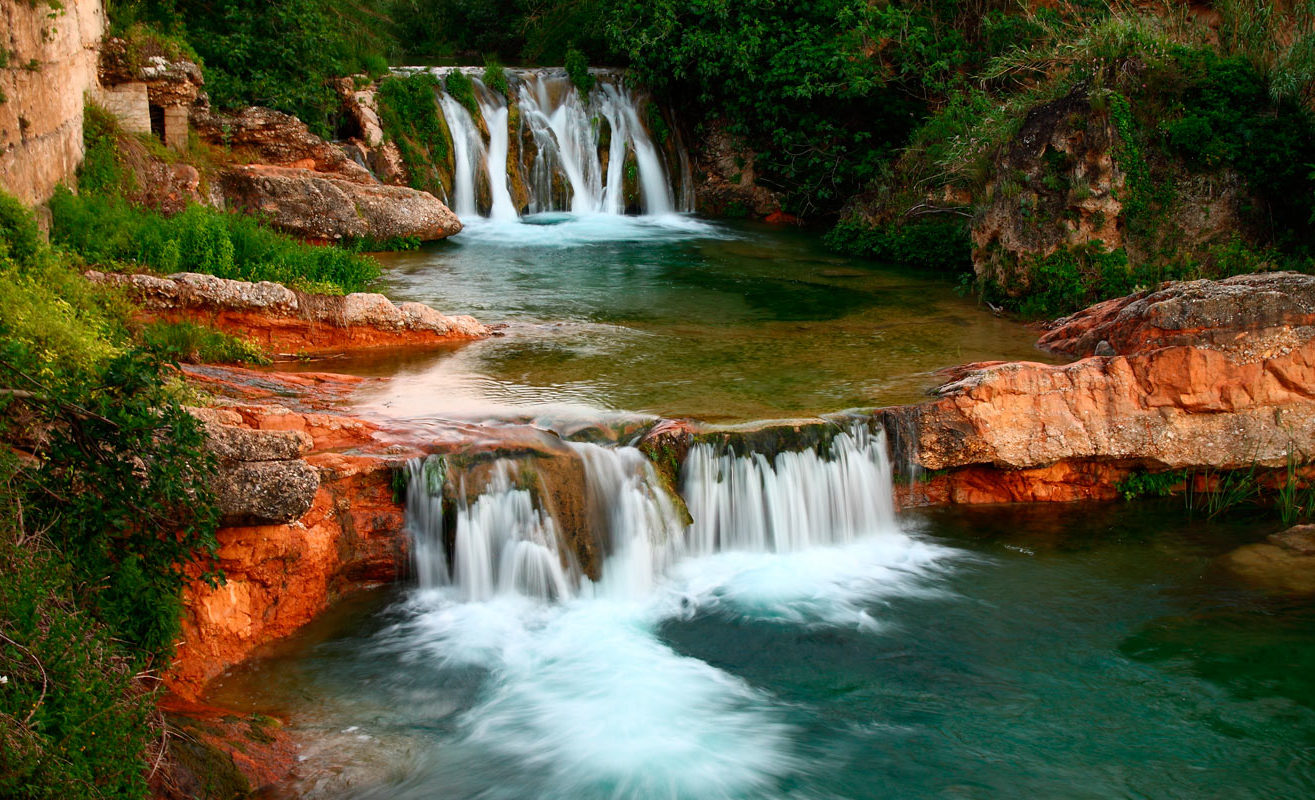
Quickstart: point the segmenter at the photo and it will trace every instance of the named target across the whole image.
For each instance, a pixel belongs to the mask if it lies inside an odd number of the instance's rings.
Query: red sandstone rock
[[[179,697],[195,700],[207,682],[249,655],[257,647],[288,635],[316,617],[337,597],[367,585],[395,580],[407,564],[403,509],[392,493],[392,473],[405,455],[354,455],[313,452],[306,460],[321,476],[312,507],[297,521],[285,524],[222,528],[218,533],[217,566],[224,571],[226,582],[214,589],[197,580],[184,591],[185,613],[175,663],[165,678],[167,687]],[[317,423],[307,420],[300,429],[315,429]]]
[[[381,294],[357,293],[341,296],[317,295],[296,292],[277,283],[236,281],[193,273],[180,273],[164,278],[141,274],[103,273],[92,271],[85,274],[89,280],[125,287],[148,317],[165,320],[200,322],[254,342],[269,352],[314,355],[383,347],[423,346],[486,337],[492,332],[469,315],[447,316],[423,304],[406,302],[395,305]]]

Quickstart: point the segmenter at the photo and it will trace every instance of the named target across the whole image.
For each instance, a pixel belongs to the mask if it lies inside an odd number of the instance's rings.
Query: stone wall
[[[7,52],[7,65],[0,69],[0,91],[5,99],[0,105],[0,188],[31,204],[47,201],[57,184],[71,181],[83,155],[82,132],[84,93],[97,88],[98,44],[105,30],[105,12],[101,0],[63,0],[62,8],[53,8],[40,0],[0,0],[0,48]]]

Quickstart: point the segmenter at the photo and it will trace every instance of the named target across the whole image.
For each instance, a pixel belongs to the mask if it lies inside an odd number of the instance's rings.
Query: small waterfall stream
[[[451,134],[452,173],[442,176],[447,201],[462,219],[487,218],[506,222],[522,215],[555,212],[616,215],[630,213],[655,216],[692,211],[692,177],[687,154],[666,114],[646,94],[626,85],[624,72],[594,69],[595,86],[586,96],[577,90],[562,69],[506,69],[510,90],[507,97],[485,85],[477,68],[434,68],[430,71],[440,79],[436,99]],[[446,89],[443,79],[454,71],[462,72],[473,84],[479,120]]]
[[[656,581],[680,560],[726,552],[786,554],[821,546],[846,545],[866,537],[898,532],[892,498],[891,473],[884,435],[857,423],[821,449],[778,452],[774,458],[701,444],[692,447],[683,466],[681,492],[693,522],[686,525],[648,459],[636,448],[567,443],[582,466],[590,530],[605,554],[599,587],[608,593],[641,598],[651,592]],[[509,459],[497,460],[473,501],[467,502],[466,476],[450,476],[437,457],[411,461],[407,521],[415,539],[416,571],[422,587],[454,586],[463,600],[487,600],[510,593],[545,602],[573,598],[590,582],[572,557],[583,545],[567,540],[564,530],[534,497],[540,488],[531,468]],[[447,531],[442,510],[445,492],[455,509]]]

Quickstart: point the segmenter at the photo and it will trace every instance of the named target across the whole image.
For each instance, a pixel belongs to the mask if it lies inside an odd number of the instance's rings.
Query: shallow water
[[[211,698],[227,705],[287,715],[307,744],[295,791],[314,797],[478,798],[1123,798],[1303,798],[1315,790],[1315,605],[1259,594],[1213,571],[1211,558],[1257,536],[1264,526],[1183,521],[1180,511],[1115,506],[937,513],[905,518],[900,529],[844,545],[784,554],[723,553],[684,561],[646,598],[599,591],[555,607],[512,596],[465,604],[441,591],[393,589],[341,610],[271,657],[225,679]]]
[[[486,323],[507,323],[504,336],[428,354],[402,354],[333,363],[334,370],[399,376],[386,387],[359,398],[364,407],[395,416],[412,418],[512,416],[546,410],[587,416],[608,409],[724,422],[789,417],[915,401],[941,381],[933,371],[970,361],[994,359],[1046,359],[1034,346],[1036,333],[957,295],[944,279],[826,252],[814,234],[750,224],[711,223],[690,217],[575,216],[560,214],[516,222],[472,221],[460,235],[417,251],[385,254],[384,291],[395,299],[424,301],[447,313],[470,313]]]

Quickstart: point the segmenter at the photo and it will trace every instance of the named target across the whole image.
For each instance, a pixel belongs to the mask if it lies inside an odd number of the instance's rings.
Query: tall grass
[[[313,247],[264,227],[256,219],[193,205],[173,218],[135,207],[119,197],[77,196],[62,189],[50,200],[52,241],[96,264],[126,263],[164,274],[182,271],[198,272],[245,281],[272,281],[308,290],[348,293],[364,290],[379,274],[378,264],[366,256],[332,247]]]

